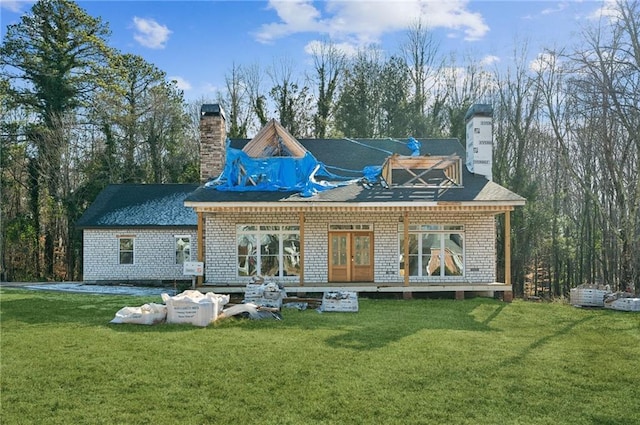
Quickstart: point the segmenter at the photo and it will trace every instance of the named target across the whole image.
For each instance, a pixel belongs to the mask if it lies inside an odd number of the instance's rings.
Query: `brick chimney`
[[[227,134],[226,131],[226,120],[224,112],[222,108],[219,104],[203,104],[201,108],[200,125],[200,182],[205,183],[210,179],[218,177],[224,168],[225,162],[225,151]]]
[[[465,115],[466,131],[466,165],[469,171],[473,173],[485,176],[488,180],[492,180],[492,167],[493,145],[492,122],[493,109],[491,105],[487,104],[476,104],[471,106]]]

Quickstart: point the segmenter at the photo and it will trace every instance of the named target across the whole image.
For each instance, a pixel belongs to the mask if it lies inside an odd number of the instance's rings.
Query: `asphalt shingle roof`
[[[357,183],[321,192],[312,197],[306,198],[292,191],[264,192],[219,191],[212,188],[201,187],[187,197],[186,201],[197,202],[346,202],[360,203],[441,201],[446,202],[469,202],[467,201],[521,203],[525,199],[494,182],[488,181],[484,176],[472,174],[463,166],[463,187],[441,190],[417,186],[412,188],[404,187],[383,188],[379,185],[367,190]],[[406,145],[407,139],[390,139],[298,139],[298,141],[332,172],[349,177],[362,177],[362,168],[373,165],[381,166],[390,154],[411,155],[411,151]],[[445,156],[455,154],[459,156],[464,164],[466,156],[465,149],[458,139],[421,139],[421,155]],[[230,144],[232,148],[241,149],[248,143],[250,139],[231,139]],[[335,171],[333,166],[343,170]],[[354,173],[343,171],[352,169]]]
[[[97,197],[75,225],[80,228],[103,227],[122,227],[197,226],[197,217],[193,209],[184,206],[184,201],[187,196],[198,188],[198,184],[113,184],[106,187]]]
[[[522,204],[525,199],[482,176],[471,173],[463,166],[462,175],[463,187],[453,187],[445,190],[417,186],[384,188],[378,185],[368,189],[355,183],[321,192],[311,197],[303,197],[295,191],[220,191],[195,184],[130,184],[110,185],[101,192],[77,223],[78,228],[105,227],[127,227],[196,226],[197,218],[192,208],[183,206],[185,201],[196,202],[236,203],[287,202],[295,203],[322,202],[357,203],[406,202],[496,202]],[[411,151],[406,145],[407,139],[297,139],[300,143],[335,174],[356,178],[361,177],[363,168],[370,165],[381,166],[390,154],[411,155]],[[444,156],[456,154],[465,160],[465,149],[457,139],[420,139],[422,155]],[[241,150],[250,139],[231,139],[230,146]]]

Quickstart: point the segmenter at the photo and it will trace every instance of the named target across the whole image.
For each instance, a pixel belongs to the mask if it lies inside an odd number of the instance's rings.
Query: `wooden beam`
[[[482,212],[500,214],[514,209],[514,205],[461,205],[457,202],[449,202],[439,201],[437,205],[423,206],[379,206],[345,206],[319,205],[319,203],[311,205],[292,205],[294,202],[282,202],[281,205],[273,206],[261,206],[257,203],[253,204],[258,206],[247,205],[237,206],[225,206],[225,205],[213,206],[209,205],[192,207],[198,212],[236,212],[240,213],[251,212],[259,213],[264,212],[272,212],[281,213],[288,212],[297,213],[301,211],[310,212],[334,212],[343,213],[347,212],[378,213],[390,212],[401,213],[405,211],[420,212]],[[304,204],[302,201],[296,204]]]
[[[304,287],[304,270],[305,264],[304,257],[305,259],[304,243],[304,239],[305,234],[304,230],[305,220],[305,213],[300,211],[299,216],[299,225],[300,237],[299,241],[300,247],[300,254],[299,252],[300,257],[299,262],[300,260],[300,266],[299,285]]]
[[[204,212],[197,212],[197,261],[204,262],[205,255],[204,248],[205,244],[203,239],[204,231]],[[197,286],[203,286],[203,276],[197,276]]]
[[[274,119],[271,119],[258,133],[242,150],[251,157],[256,158],[279,156],[273,154],[279,152],[281,147],[280,140],[291,154],[292,157],[303,157],[307,151],[285,128]]]
[[[403,245],[404,267],[404,286],[409,286],[409,225],[409,212],[405,210],[403,218],[404,243]]]
[[[511,228],[510,217],[510,213],[508,210],[505,214],[505,222],[504,226],[505,236],[505,254],[504,252],[505,260],[505,285],[511,285],[511,240],[510,236]]]

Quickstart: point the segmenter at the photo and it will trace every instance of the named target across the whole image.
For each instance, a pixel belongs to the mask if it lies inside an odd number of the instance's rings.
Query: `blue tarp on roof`
[[[351,183],[357,180],[347,177],[340,176],[329,172],[324,164],[320,162],[308,151],[303,157],[276,157],[254,158],[249,156],[242,150],[231,148],[227,141],[225,168],[219,177],[207,183],[205,187],[211,187],[221,191],[295,191],[306,197],[311,196],[318,192]]]

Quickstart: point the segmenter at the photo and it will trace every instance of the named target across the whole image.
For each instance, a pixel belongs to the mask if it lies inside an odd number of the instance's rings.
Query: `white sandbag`
[[[209,292],[204,294],[196,290],[187,290],[182,293],[172,297],[165,293],[161,295],[167,307],[167,323],[188,323],[197,326],[205,327],[214,321],[222,311],[224,305],[229,302],[229,295],[222,295]]]
[[[139,307],[125,307],[116,312],[114,319],[110,323],[120,324],[124,323],[135,324],[151,325],[165,321],[167,314],[167,307],[161,304],[149,303],[150,304],[145,304]]]

